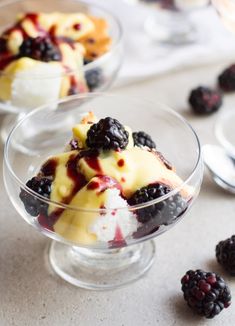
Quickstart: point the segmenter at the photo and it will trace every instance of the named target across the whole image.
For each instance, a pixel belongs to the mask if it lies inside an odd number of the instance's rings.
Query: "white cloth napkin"
[[[122,24],[124,32],[124,62],[115,86],[120,86],[129,83],[145,79],[161,73],[186,67],[219,62],[223,60],[230,59],[235,61],[235,36],[224,27],[222,22],[215,11],[214,7],[208,7],[201,10],[196,10],[190,14],[190,18],[199,29],[200,40],[197,44],[193,44],[175,47],[164,46],[150,40],[146,34],[143,27],[144,21],[153,9],[142,5],[130,5],[120,0],[107,0],[109,1],[96,0],[97,3],[108,9],[118,16]]]

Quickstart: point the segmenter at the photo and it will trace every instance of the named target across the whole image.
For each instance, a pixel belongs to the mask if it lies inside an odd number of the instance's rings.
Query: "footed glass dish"
[[[50,263],[55,272],[67,281],[77,286],[89,289],[100,290],[116,288],[137,280],[146,273],[151,266],[154,258],[155,248],[153,238],[167,231],[182,219],[188,212],[199,192],[203,174],[203,166],[199,141],[192,127],[178,114],[164,105],[153,101],[116,95],[92,94],[83,94],[63,99],[58,102],[52,102],[31,112],[14,127],[6,142],[4,156],[4,179],[6,190],[13,205],[23,219],[41,233],[53,240],[48,253]],[[74,141],[71,142],[71,128],[75,134],[84,129],[84,125],[79,125],[79,121],[90,111],[94,112],[95,116],[99,118],[111,117],[117,119],[134,131],[147,131],[156,144],[156,151],[146,147],[141,148],[130,142],[132,134],[128,128],[129,140],[126,150],[102,151],[100,156],[88,155],[89,150],[76,151]],[[54,201],[51,196],[42,195],[48,192],[47,184],[41,184],[42,192],[35,192],[33,186],[25,183],[40,172],[45,176],[54,175],[58,160],[57,152],[62,154],[59,159],[63,168],[57,171],[51,187],[57,187],[59,182],[59,191],[66,193],[66,182],[72,179],[75,185],[83,187],[79,192],[82,196],[64,201]],[[146,181],[148,188],[155,187],[156,182],[160,184],[159,189],[163,189],[162,183],[174,186],[159,197],[142,202],[128,194],[134,186],[126,186],[130,179],[155,180],[150,184]],[[83,157],[89,167],[85,171],[80,167]],[[102,199],[109,186],[109,202]],[[157,178],[158,171],[154,169],[155,162],[161,171],[161,177]],[[63,158],[69,153],[69,159],[63,163]],[[68,144],[74,151],[68,153]],[[122,178],[117,174],[124,169]],[[148,189],[148,196],[152,196],[152,191]],[[125,162],[119,156],[124,154]],[[104,174],[104,169],[112,171]],[[23,203],[27,198],[27,208]],[[91,170],[94,178],[89,177]],[[99,205],[95,206],[97,200]]]
[[[146,20],[144,24],[145,31],[152,40],[171,45],[182,45],[190,43],[198,42],[198,33],[197,28],[191,20],[188,14],[196,9],[205,7],[209,4],[209,0],[126,0],[127,2],[137,4],[148,6],[152,9],[152,12]]]
[[[105,9],[87,2],[72,0],[54,0],[49,2],[45,0],[15,0],[11,1],[0,1],[0,15],[1,19],[0,32],[0,112],[8,113],[1,127],[1,137],[5,140],[13,126],[18,121],[29,111],[46,103],[51,100],[58,100],[63,97],[83,93],[107,90],[117,75],[122,61],[122,31],[119,21]],[[39,38],[36,42],[31,39]],[[95,27],[95,32],[91,29]]]

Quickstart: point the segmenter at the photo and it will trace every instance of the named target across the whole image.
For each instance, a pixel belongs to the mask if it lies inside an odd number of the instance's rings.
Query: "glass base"
[[[197,41],[198,37],[196,29],[189,19],[188,20],[187,14],[183,12],[166,10],[161,10],[161,12],[156,10],[156,13],[148,17],[145,22],[145,30],[148,35],[152,40],[168,44],[169,45],[181,45],[186,44],[193,43]]]
[[[103,251],[73,247],[54,241],[53,241],[49,249],[49,261],[54,271],[62,278],[73,285],[83,288],[94,290],[106,290],[121,287],[137,280],[145,274],[149,269],[153,262],[155,251],[155,245],[153,241],[147,241],[143,243],[120,249],[108,249]]]
[[[3,143],[5,143],[8,137],[8,136],[13,128],[25,115],[24,113],[19,113],[21,114],[7,114],[3,120],[2,124],[1,125],[1,139]]]

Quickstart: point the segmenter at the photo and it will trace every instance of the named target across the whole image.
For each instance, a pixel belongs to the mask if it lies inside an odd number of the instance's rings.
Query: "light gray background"
[[[168,326],[209,325],[235,325],[235,303],[212,321],[203,319],[192,314],[183,301],[180,286],[180,278],[189,269],[199,268],[220,273],[228,281],[235,298],[235,280],[227,276],[216,263],[214,251],[217,242],[230,236],[234,232],[235,218],[235,198],[216,187],[206,172],[200,195],[190,213],[173,229],[156,239],[157,252],[155,262],[148,275],[139,281],[125,288],[107,292],[91,292],[76,288],[66,283],[53,273],[46,263],[44,254],[49,240],[30,227],[20,217],[11,205],[2,183],[0,189],[1,208],[0,213],[0,326],[16,325],[21,326],[41,325],[54,326],[89,325],[100,326],[127,326],[164,325]],[[190,121],[200,137],[202,143],[215,142],[213,131],[213,125],[218,114],[208,117],[194,117],[187,108],[187,99],[189,90],[199,84],[214,85],[216,76],[228,63],[218,65],[186,70],[162,76],[121,89],[115,90],[114,93],[120,93],[132,96],[138,96],[166,103],[185,116]],[[235,110],[235,95],[228,95],[225,100],[222,110]]]

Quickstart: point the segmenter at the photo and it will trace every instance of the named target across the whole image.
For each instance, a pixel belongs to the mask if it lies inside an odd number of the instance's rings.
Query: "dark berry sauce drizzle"
[[[70,202],[72,198],[87,182],[84,175],[79,172],[77,166],[79,158],[80,160],[80,156],[79,154],[74,156],[74,154],[73,153],[70,157],[69,161],[67,163],[67,173],[68,177],[72,179],[74,182],[74,186],[72,191],[70,195],[64,199],[64,203],[66,203],[66,204]]]
[[[119,167],[123,167],[125,163],[124,159],[120,159],[120,161],[119,159],[117,163]]]
[[[56,168],[58,164],[58,160],[55,158],[51,158],[53,159],[49,159],[47,162],[46,161],[43,165],[41,169],[41,173],[45,176],[50,176],[54,177],[55,175]]]
[[[93,190],[97,189],[100,194],[108,188],[118,188],[121,192],[121,188],[115,179],[104,175],[102,175],[102,170],[98,160],[99,151],[95,150],[84,150],[77,154],[71,154],[71,155],[66,165],[67,169],[67,174],[69,178],[73,180],[74,184],[73,188],[71,192],[67,197],[63,198],[62,203],[69,204],[76,193],[83,187],[87,184],[87,182],[84,175],[77,171],[78,162],[82,157],[91,169],[96,170],[96,176],[98,177],[98,181],[94,181],[89,183],[87,187],[88,190]],[[47,216],[44,214],[40,214],[38,217],[38,221],[41,226],[53,232],[53,226],[56,222],[65,209],[61,208],[57,209]],[[55,157],[47,161],[42,167],[40,172],[45,176],[50,176],[54,178],[58,161]],[[120,227],[117,224],[114,240],[109,243],[110,247],[113,248],[127,245],[123,237]],[[101,207],[105,209],[104,205]]]
[[[81,159],[83,157],[88,166],[96,172],[96,175],[101,175],[103,174],[102,169],[99,163],[98,159],[99,151],[95,150],[86,150],[79,153]]]
[[[65,204],[69,204],[75,194],[87,183],[85,178],[77,169],[77,163],[79,159],[79,154],[72,154],[69,159],[67,163],[67,174],[69,178],[73,180],[74,184],[73,188],[69,196],[63,198],[61,202]],[[60,216],[63,213],[64,209],[60,208],[52,212],[49,216],[45,216],[44,214],[40,214],[38,218],[39,223],[44,227],[50,230],[53,230],[53,226]],[[41,171],[44,175],[50,175],[54,177],[56,168],[58,162],[56,159],[52,158],[45,163],[42,168]]]

